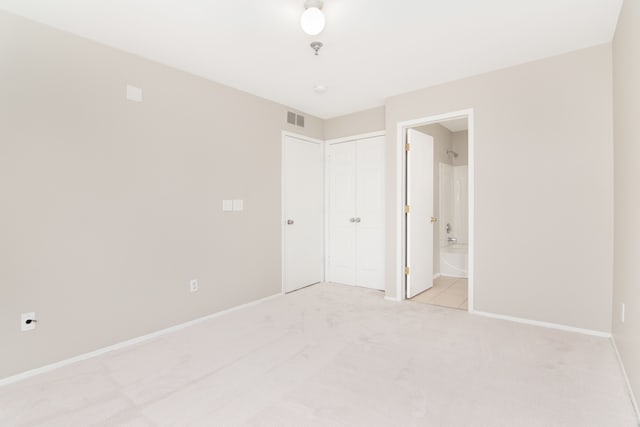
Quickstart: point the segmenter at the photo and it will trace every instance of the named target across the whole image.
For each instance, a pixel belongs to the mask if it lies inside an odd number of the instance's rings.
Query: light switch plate
[[[233,201],[231,200],[223,200],[222,203],[222,210],[225,211],[233,211]]]
[[[235,199],[237,200],[233,200],[233,210],[236,211],[243,211],[244,206],[243,201],[242,199]]]
[[[126,93],[127,99],[136,102],[142,102],[142,89],[131,85],[127,85],[126,89]]]

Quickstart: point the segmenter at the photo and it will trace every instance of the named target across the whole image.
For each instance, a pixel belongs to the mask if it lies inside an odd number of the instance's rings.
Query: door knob
[[[430,220],[432,224],[433,223],[435,223],[439,220],[437,219],[439,218],[435,217],[432,216]]]
[[[357,223],[360,223],[361,222],[361,218],[357,217],[359,218],[355,218],[355,222]]]
[[[288,219],[287,222],[288,225],[293,225],[294,223],[294,221],[290,219]]]
[[[356,218],[350,218],[350,220],[348,220],[352,223],[355,223],[356,222]]]

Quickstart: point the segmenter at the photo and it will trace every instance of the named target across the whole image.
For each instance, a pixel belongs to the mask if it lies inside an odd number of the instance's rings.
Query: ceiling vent
[[[304,127],[305,123],[305,117],[302,115],[297,114],[292,112],[287,112],[287,123],[296,126],[300,127]]]

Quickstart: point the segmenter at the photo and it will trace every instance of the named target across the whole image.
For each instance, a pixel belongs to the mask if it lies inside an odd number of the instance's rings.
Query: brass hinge
[[[405,214],[409,214],[411,209],[410,205],[405,205],[404,208],[404,212]]]
[[[405,145],[405,151],[408,151],[406,152],[410,151],[410,145],[411,144],[407,143]]]
[[[404,270],[404,274],[407,275],[411,274],[410,273],[410,268],[407,266],[405,266]]]

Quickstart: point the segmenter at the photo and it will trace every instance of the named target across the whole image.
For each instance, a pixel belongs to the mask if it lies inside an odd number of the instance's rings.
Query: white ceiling
[[[439,122],[439,124],[445,127],[450,131],[452,132],[456,132],[463,131],[468,129],[467,118],[462,118],[458,119],[454,119],[441,122]]]
[[[311,37],[304,34],[298,24],[305,0],[0,0],[0,8],[78,35],[169,65],[286,105],[323,118],[327,118],[382,105],[387,97],[488,71],[611,41],[621,6],[621,0],[325,0],[326,28],[319,36]],[[315,39],[325,44],[316,58],[308,44]],[[313,89],[316,84],[327,85],[326,94],[316,94]]]

